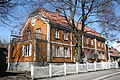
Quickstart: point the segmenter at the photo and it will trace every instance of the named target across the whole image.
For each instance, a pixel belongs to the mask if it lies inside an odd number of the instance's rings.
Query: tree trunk
[[[83,59],[81,58],[84,58],[84,52],[82,50],[82,36],[83,34],[80,30],[78,33],[78,36],[76,44],[76,61],[82,63],[83,63]]]

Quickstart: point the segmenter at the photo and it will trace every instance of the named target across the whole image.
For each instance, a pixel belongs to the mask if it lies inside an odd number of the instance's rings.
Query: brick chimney
[[[59,16],[60,14],[60,10],[56,9],[56,15]]]

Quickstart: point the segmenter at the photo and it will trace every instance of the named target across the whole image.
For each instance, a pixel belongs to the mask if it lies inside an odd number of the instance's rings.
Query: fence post
[[[51,65],[51,63],[49,63],[49,76],[52,77]]]
[[[86,63],[86,72],[90,71],[88,69],[88,60]]]
[[[101,64],[102,66],[102,71],[104,68],[104,64],[102,60]]]
[[[96,72],[96,61],[94,62],[95,70]]]
[[[109,68],[108,69],[112,68],[110,66],[110,63],[111,65],[110,60],[108,60],[108,64]]]
[[[118,67],[118,63],[119,62],[115,61],[116,65],[116,70]]]
[[[34,80],[34,67],[35,66],[31,65],[31,76],[32,80]]]
[[[76,62],[76,72],[78,75],[78,62]]]
[[[64,63],[64,75],[66,75],[66,63]]]

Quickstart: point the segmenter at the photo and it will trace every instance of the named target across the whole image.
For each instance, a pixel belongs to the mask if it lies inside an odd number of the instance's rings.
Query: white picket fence
[[[76,64],[74,63],[75,64],[65,63],[61,65],[57,65],[53,63],[49,63],[49,66],[42,67],[38,66],[33,66],[32,64],[31,69],[31,75],[32,79],[37,78],[50,77],[55,76],[59,76],[63,75],[72,74],[83,72],[94,71],[99,70],[110,69],[114,68],[118,68],[118,62],[100,62],[88,63],[88,62],[84,64],[80,64],[76,62]]]

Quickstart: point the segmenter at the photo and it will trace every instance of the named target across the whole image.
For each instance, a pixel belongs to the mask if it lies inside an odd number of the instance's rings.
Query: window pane
[[[86,44],[88,44],[88,38],[86,36]]]
[[[36,38],[41,38],[41,28],[40,28],[36,30]]]
[[[55,38],[59,38],[59,30],[57,29],[55,29]]]
[[[33,55],[32,54],[32,44],[29,44],[29,56]]]

